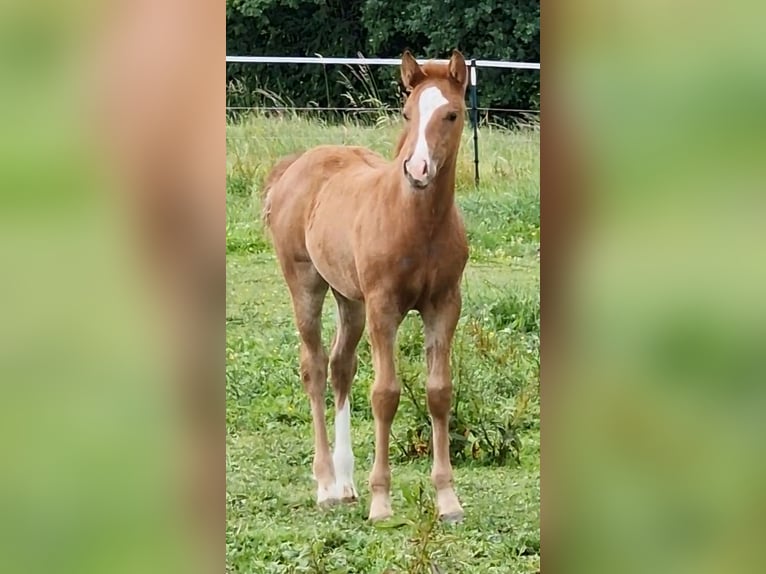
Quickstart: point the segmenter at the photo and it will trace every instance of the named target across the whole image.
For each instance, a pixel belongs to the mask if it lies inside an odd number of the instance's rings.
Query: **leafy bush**
[[[535,331],[524,339],[512,327],[517,326],[526,331],[539,321],[539,301],[510,295],[496,307],[489,307],[483,317],[470,316],[459,328],[456,334],[452,357],[454,396],[449,428],[451,457],[454,462],[469,461],[489,465],[502,465],[512,462],[519,463],[522,449],[520,433],[534,422],[533,402],[539,394],[536,385],[539,375],[539,339]],[[393,436],[400,460],[432,457],[432,427],[423,393],[424,371],[422,365],[422,332],[409,317],[403,325],[399,337],[399,372],[402,388],[401,408],[408,423],[403,436]],[[505,313],[511,309],[526,318],[522,324],[512,320]],[[498,401],[498,397],[505,397],[506,401]]]
[[[505,59],[517,61],[539,62],[539,0],[490,0],[418,3],[386,0],[365,0],[362,19],[367,31],[368,50],[379,57],[398,57],[406,47],[423,57],[447,57],[453,48],[460,49],[466,58],[487,59]],[[509,107],[519,109],[539,109],[539,72],[527,70],[482,70],[480,82],[480,104],[484,107]],[[387,72],[398,74],[398,70],[391,68]]]

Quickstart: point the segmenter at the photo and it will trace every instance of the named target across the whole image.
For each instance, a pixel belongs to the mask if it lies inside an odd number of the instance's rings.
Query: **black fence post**
[[[471,88],[470,92],[471,120],[473,128],[474,154],[475,176],[475,185],[478,186],[480,177],[479,174],[479,161],[478,138],[478,105],[477,82],[477,74],[476,61],[472,57],[470,67],[470,84]]]

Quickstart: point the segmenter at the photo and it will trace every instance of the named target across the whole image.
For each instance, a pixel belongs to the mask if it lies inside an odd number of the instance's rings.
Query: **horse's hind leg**
[[[314,478],[317,482],[317,501],[320,505],[336,503],[340,498],[337,489],[325,422],[325,398],[328,358],[321,339],[321,312],[328,285],[318,273],[311,262],[288,262],[283,269],[291,295],[295,319],[301,340],[300,361],[300,369],[303,386],[309,398],[313,420],[315,449],[313,465]]]
[[[356,348],[363,334],[365,323],[365,312],[364,303],[350,300],[333,290],[338,309],[337,331],[334,339],[330,356],[330,373],[335,399],[335,443],[333,459],[338,491],[344,501],[355,501],[358,496],[354,483],[354,457],[352,447],[350,417],[350,388],[357,369]]]

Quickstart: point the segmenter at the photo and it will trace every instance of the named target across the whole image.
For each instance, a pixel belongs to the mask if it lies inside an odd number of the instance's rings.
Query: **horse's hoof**
[[[393,517],[393,512],[391,507],[390,500],[381,498],[374,498],[371,504],[369,516],[368,520],[371,522],[377,522]]]
[[[318,508],[325,510],[333,508],[341,503],[341,499],[335,498],[327,498],[317,502]]]
[[[358,501],[358,494],[355,489],[352,485],[347,485],[342,488],[341,502],[346,503],[354,503]]]
[[[375,514],[376,515],[370,514],[368,519],[370,523],[382,522],[389,519],[393,517],[393,512],[383,512],[385,513]]]
[[[464,517],[464,513],[461,511],[458,511],[449,513],[440,515],[440,520],[445,523],[451,524],[455,524],[463,522]]]
[[[341,493],[334,483],[330,486],[317,489],[317,505],[321,508],[330,508],[339,504],[342,498]]]

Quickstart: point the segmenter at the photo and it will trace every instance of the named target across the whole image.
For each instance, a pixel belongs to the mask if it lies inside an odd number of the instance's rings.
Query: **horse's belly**
[[[363,300],[363,295],[359,285],[359,280],[353,253],[342,230],[337,227],[323,229],[308,229],[306,236],[306,247],[313,264],[319,273],[331,287],[348,299],[357,300]]]
[[[356,270],[353,266],[345,265],[340,265],[337,260],[333,260],[331,256],[327,257],[317,254],[317,256],[309,250],[310,255],[318,272],[332,288],[348,299],[360,301],[364,299],[360,288]]]

